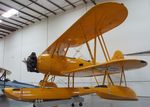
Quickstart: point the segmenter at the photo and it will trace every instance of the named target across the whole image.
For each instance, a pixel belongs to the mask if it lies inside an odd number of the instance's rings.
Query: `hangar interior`
[[[1,22],[0,23],[0,67],[5,68],[11,71],[13,73],[8,77],[12,80],[16,80],[22,82],[33,84],[37,84],[43,77],[43,75],[39,73],[33,73],[27,72],[26,65],[22,61],[29,56],[32,52],[36,52],[37,55],[39,55],[51,44],[59,37],[74,23],[84,14],[92,7],[99,3],[108,2],[116,2],[123,3],[127,7],[128,11],[128,16],[126,20],[119,26],[104,34],[104,38],[107,44],[108,49],[111,57],[113,55],[115,50],[121,50],[125,54],[150,50],[150,35],[149,37],[150,31],[150,12],[149,14],[150,6],[150,0],[86,0],[0,0],[0,15],[11,8],[19,10],[18,14],[9,18],[0,17]],[[147,66],[143,68],[130,71],[126,73],[127,84],[134,90],[139,98],[139,101],[127,102],[129,101],[115,101],[105,100],[100,98],[95,95],[91,95],[85,96],[85,101],[83,106],[88,107],[100,107],[125,107],[129,106],[144,107],[148,107],[150,103],[150,76],[149,78],[150,72],[150,64],[149,66],[150,59],[149,55],[142,56],[126,56],[132,58],[142,59],[148,62]],[[68,54],[69,57],[79,57],[89,61],[90,57],[87,48],[83,45],[75,48],[69,49]],[[94,86],[96,83],[93,77],[87,77],[83,78],[75,78],[75,86]],[[23,107],[33,107],[30,103],[10,101],[10,107],[18,106]],[[67,79],[63,77],[57,77],[55,81],[58,86],[62,87],[67,85]],[[102,50],[97,47],[98,52],[97,56],[97,60],[101,62],[104,61],[104,57],[102,54]],[[113,79],[117,81],[119,79],[118,75],[114,75]],[[60,105],[60,107],[66,107],[71,105]],[[93,41],[90,41],[90,46],[93,47]],[[98,79],[100,81],[103,79],[99,76]],[[30,13],[32,15],[26,15]]]

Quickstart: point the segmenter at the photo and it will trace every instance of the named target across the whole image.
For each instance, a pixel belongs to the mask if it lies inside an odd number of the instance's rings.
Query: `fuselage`
[[[53,56],[49,54],[42,54],[42,55],[38,57],[37,62],[37,70],[42,73],[46,74],[50,73],[52,75],[64,76],[65,75],[61,72],[74,70],[79,68],[88,66],[93,65],[92,61],[88,61],[78,58],[79,59],[74,58],[70,58],[62,56],[57,56],[53,55]]]

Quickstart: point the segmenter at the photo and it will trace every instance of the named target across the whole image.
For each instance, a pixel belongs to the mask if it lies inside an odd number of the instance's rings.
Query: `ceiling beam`
[[[5,37],[7,35],[3,34],[0,33],[0,37],[1,36]]]
[[[22,28],[23,26],[16,24],[12,22],[8,21],[4,19],[1,19],[2,21],[8,23]]]
[[[95,0],[91,0],[91,1],[95,6],[96,4]]]
[[[76,8],[76,6],[68,0],[64,0],[74,8]]]
[[[10,34],[10,33],[6,31],[0,30],[0,32],[8,34]]]
[[[48,18],[48,16],[36,10],[34,10],[34,9],[27,6],[15,0],[10,0],[14,2],[15,2],[15,3],[20,5],[24,7],[37,13],[47,18]]]
[[[1,8],[0,7],[0,11],[6,12],[5,11],[5,10]]]
[[[6,33],[0,32],[0,34],[9,35]]]
[[[4,5],[4,6],[18,10],[19,12],[29,16],[38,20],[41,21],[41,19],[30,14],[23,11],[17,9],[7,4],[0,1],[0,4]]]
[[[41,21],[41,19],[37,17],[30,14],[20,10],[18,11],[24,14],[34,18],[40,21]]]
[[[17,30],[19,28],[9,25],[3,24],[1,23],[0,25],[8,27],[8,28]]]
[[[3,30],[11,32],[17,31],[16,30],[10,29],[4,26],[1,26],[0,24],[0,29]]]
[[[17,30],[18,28],[10,26],[4,24],[0,24],[0,28],[5,30],[12,31],[12,32]]]
[[[33,3],[46,10],[54,14],[55,16],[57,13],[49,9],[38,3],[32,0],[28,0]]]
[[[63,11],[67,11],[66,10],[57,4],[51,1],[52,0],[47,0],[47,1],[57,7]]]
[[[36,23],[35,22],[31,20],[21,16],[18,17],[24,20],[28,21],[32,23]]]
[[[85,0],[82,1],[86,4],[87,4],[87,1]]]
[[[10,19],[17,22],[25,25],[30,25],[26,23],[15,19],[13,18],[8,18]]]

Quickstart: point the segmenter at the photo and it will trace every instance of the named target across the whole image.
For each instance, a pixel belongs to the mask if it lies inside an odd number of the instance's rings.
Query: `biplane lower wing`
[[[61,73],[67,76],[68,75],[73,76],[73,75],[77,77],[84,77],[82,76],[86,77],[95,76],[93,75],[97,76],[104,75],[104,72],[107,71],[111,74],[120,73],[123,66],[124,70],[129,70],[136,69],[146,66],[147,64],[146,62],[142,60],[130,59],[121,59],[119,60],[113,60],[108,62],[95,65],[93,65],[85,67],[80,68],[70,71],[65,71]]]

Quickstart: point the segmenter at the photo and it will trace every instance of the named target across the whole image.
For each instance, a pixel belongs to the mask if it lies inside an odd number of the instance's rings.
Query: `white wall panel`
[[[3,65],[4,55],[4,39],[0,39],[0,67],[4,66]]]
[[[47,32],[46,34],[47,30],[46,21],[45,19],[44,21],[37,23],[22,30],[22,42],[21,46],[22,44],[21,56],[21,60],[23,60],[23,59],[28,57],[31,53],[32,52],[36,52],[37,56],[43,52],[43,50],[47,48]],[[26,67],[26,65],[25,64],[21,62],[21,81],[34,82],[39,82],[42,76],[41,74],[31,73],[27,72]]]
[[[20,80],[21,70],[20,65],[21,65],[20,61],[21,63],[21,47],[22,49],[21,44],[21,31],[18,31],[11,35],[6,37],[5,40],[5,44],[4,55],[5,53],[4,58],[4,68],[11,70],[11,71],[13,75],[11,75],[11,78],[14,79]]]

